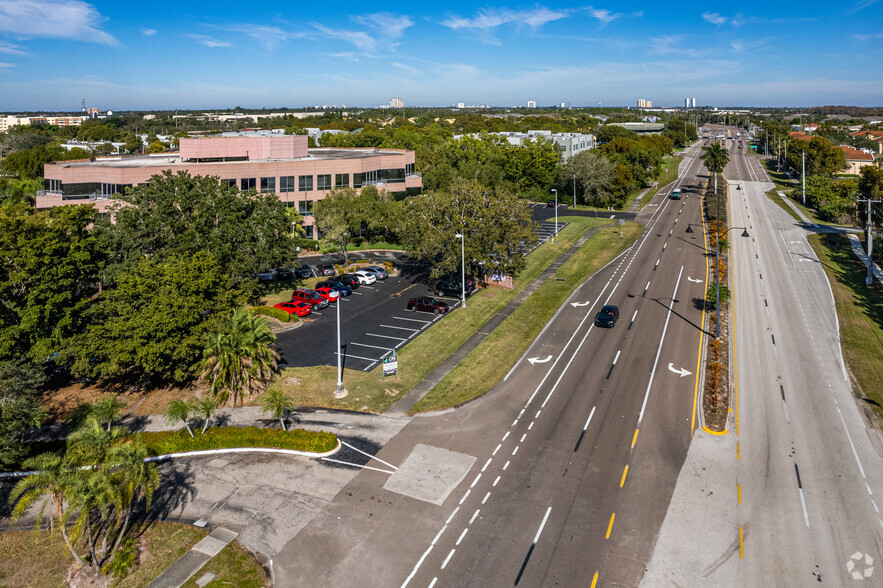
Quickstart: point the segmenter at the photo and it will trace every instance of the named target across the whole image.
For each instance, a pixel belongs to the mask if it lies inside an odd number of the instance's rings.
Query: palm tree
[[[183,422],[192,439],[194,436],[189,424],[189,420],[193,413],[195,408],[193,404],[179,399],[174,399],[169,404],[166,413],[166,420],[171,426],[180,421]]]
[[[225,403],[235,406],[244,400],[264,390],[276,372],[278,355],[271,345],[276,339],[264,318],[255,316],[241,308],[234,310],[229,320],[227,332],[211,334],[207,338],[201,365],[201,380],[209,384],[211,396],[216,400],[218,405]]]
[[[129,442],[115,445],[109,453],[108,465],[113,484],[117,491],[117,500],[123,509],[122,521],[116,540],[111,550],[112,554],[118,549],[127,532],[130,518],[135,501],[144,499],[146,509],[150,508],[154,491],[159,484],[160,477],[156,464],[144,461],[149,455],[149,451],[140,433]]]
[[[34,529],[40,529],[44,518],[45,510],[51,500],[55,508],[55,517],[49,517],[49,527],[53,528],[55,519],[60,519],[64,509],[65,488],[70,484],[70,468],[62,456],[55,453],[47,452],[25,460],[23,465],[26,470],[37,472],[24,478],[18,482],[12,491],[9,498],[10,504],[15,503],[11,516],[12,523],[16,522],[27,510],[41,498],[46,497],[39,510]]]
[[[211,419],[217,408],[214,398],[205,398],[194,403],[194,413],[203,419],[203,427],[201,432],[204,434],[208,427]]]
[[[87,466],[98,463],[103,463],[112,444],[125,435],[126,431],[121,427],[113,427],[108,430],[104,428],[102,424],[94,414],[90,414],[82,426],[68,437],[65,458],[73,467]]]
[[[265,410],[280,421],[283,431],[287,431],[284,416],[294,408],[294,402],[292,398],[284,393],[281,389],[274,389],[269,390],[263,395],[261,403]]]
[[[126,408],[126,404],[113,395],[108,395],[101,399],[92,409],[91,414],[95,415],[99,421],[107,423],[107,430],[110,431],[113,421],[120,417],[122,409]]]
[[[723,171],[729,159],[729,153],[726,149],[721,147],[718,143],[713,143],[703,149],[703,154],[701,158],[707,169],[714,175],[715,187],[715,195],[717,195],[717,174]]]

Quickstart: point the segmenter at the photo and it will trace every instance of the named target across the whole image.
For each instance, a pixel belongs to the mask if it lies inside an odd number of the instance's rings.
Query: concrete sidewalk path
[[[230,543],[238,534],[222,527],[218,527],[200,541],[149,584],[147,588],[177,588],[181,586],[194,575],[209,561]]]
[[[531,282],[502,309],[492,317],[475,333],[453,353],[406,395],[383,413],[385,417],[402,417],[421,399],[426,395],[496,328],[519,306],[548,279],[596,232],[612,225],[605,225],[589,230],[543,272]]]

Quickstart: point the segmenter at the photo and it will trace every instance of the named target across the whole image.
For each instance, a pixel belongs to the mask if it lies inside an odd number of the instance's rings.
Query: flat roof
[[[404,154],[403,150],[349,149],[318,149],[308,149],[308,156],[301,158],[279,159],[255,159],[235,161],[198,162],[182,161],[178,154],[147,155],[127,157],[112,157],[98,158],[94,160],[60,161],[50,162],[54,164],[70,167],[164,167],[176,165],[238,165],[251,162],[296,161],[340,160],[355,159],[366,159],[383,156]]]

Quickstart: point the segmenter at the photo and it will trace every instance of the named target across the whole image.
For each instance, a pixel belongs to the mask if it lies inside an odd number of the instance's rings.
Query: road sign
[[[391,355],[383,359],[383,363],[382,380],[388,375],[390,376],[395,375],[397,379],[397,355],[394,349]]]

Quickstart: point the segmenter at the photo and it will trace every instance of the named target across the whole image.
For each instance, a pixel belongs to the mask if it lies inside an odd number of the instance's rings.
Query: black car
[[[463,293],[464,285],[466,295],[470,295],[476,288],[476,280],[468,275],[463,282],[459,276],[448,276],[438,281],[435,290],[436,294],[440,296],[447,296],[460,298]]]
[[[348,286],[353,290],[357,289],[360,285],[360,281],[356,276],[349,274],[341,274],[343,275],[336,276],[335,280],[340,282]]]
[[[619,310],[617,306],[613,305],[604,305],[597,314],[594,320],[594,325],[601,327],[612,328],[615,324],[619,317]]]
[[[295,276],[289,268],[276,268],[276,279],[291,279]]]
[[[310,278],[313,274],[311,267],[307,264],[303,264],[297,269],[297,273],[300,278]]]
[[[341,296],[346,297],[350,295],[353,289],[349,285],[337,280],[318,281],[314,287],[315,288],[329,288],[340,293]]]

